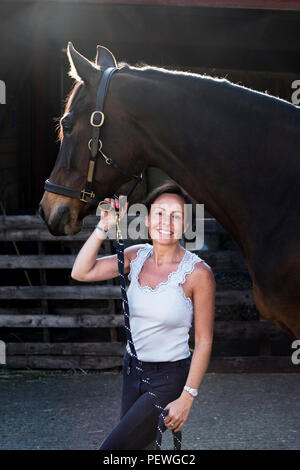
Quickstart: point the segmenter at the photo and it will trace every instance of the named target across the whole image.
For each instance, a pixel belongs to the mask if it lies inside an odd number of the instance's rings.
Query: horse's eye
[[[70,117],[66,116],[61,120],[61,124],[64,132],[69,133],[67,132],[71,132],[72,128],[72,125]]]

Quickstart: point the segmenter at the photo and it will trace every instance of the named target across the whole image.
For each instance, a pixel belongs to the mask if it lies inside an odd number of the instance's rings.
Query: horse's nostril
[[[42,206],[40,203],[38,212],[40,216],[44,221],[45,219],[45,214]]]

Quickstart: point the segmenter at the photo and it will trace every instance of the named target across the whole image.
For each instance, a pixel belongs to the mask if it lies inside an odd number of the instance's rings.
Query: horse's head
[[[100,200],[113,195],[122,184],[130,180],[130,174],[141,173],[144,166],[143,158],[138,158],[138,164],[134,164],[141,150],[137,143],[135,126],[130,125],[130,112],[119,102],[123,92],[120,85],[120,76],[122,69],[118,69],[112,76],[109,83],[105,99],[104,117],[104,124],[101,128],[101,140],[103,144],[102,152],[97,153],[96,163],[93,168],[89,165],[92,131],[91,115],[96,109],[96,103],[99,84],[106,69],[110,67],[117,67],[116,60],[109,50],[101,46],[97,46],[97,55],[94,63],[82,56],[69,41],[67,52],[71,68],[69,73],[76,81],[75,85],[69,94],[63,115],[59,123],[59,133],[60,147],[58,156],[54,167],[49,178],[50,183],[75,190],[80,193],[85,188],[89,172],[94,171],[92,186],[93,191]],[[61,191],[55,193],[50,190],[44,192],[39,208],[39,212],[53,235],[71,235],[80,231],[83,218],[90,213],[95,213],[95,206],[78,198],[67,196]],[[117,164],[125,173],[108,164],[103,153]],[[98,113],[94,118],[100,118]]]

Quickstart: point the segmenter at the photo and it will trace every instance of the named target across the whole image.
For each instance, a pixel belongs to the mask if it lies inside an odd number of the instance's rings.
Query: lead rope
[[[136,360],[135,365],[138,377],[140,377],[141,381],[147,384],[148,389],[147,393],[154,397],[154,406],[162,411],[159,417],[155,441],[155,450],[160,450],[161,448],[162,433],[167,429],[164,423],[164,419],[170,411],[159,406],[159,401],[157,396],[153,391],[150,382],[150,378],[145,376],[140,362],[136,354],[136,352],[132,338],[129,319],[129,310],[124,273],[124,242],[121,237],[121,233],[119,225],[119,211],[115,207],[116,213],[117,240],[115,246],[117,252],[119,276],[122,296],[122,302],[124,315],[126,336],[131,350],[131,354]],[[182,432],[180,431],[175,433],[172,429],[174,450],[181,450]]]

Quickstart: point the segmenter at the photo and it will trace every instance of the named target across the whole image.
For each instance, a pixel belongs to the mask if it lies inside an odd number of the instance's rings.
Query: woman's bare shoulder
[[[124,252],[124,253],[131,263],[131,261],[132,261],[136,258],[138,250],[146,246],[146,244],[137,244],[130,246],[125,249]]]
[[[195,287],[199,288],[199,285],[210,284],[215,284],[215,279],[213,271],[210,265],[206,263],[203,259],[199,259],[199,262],[196,262],[191,277],[192,283],[193,283]]]

